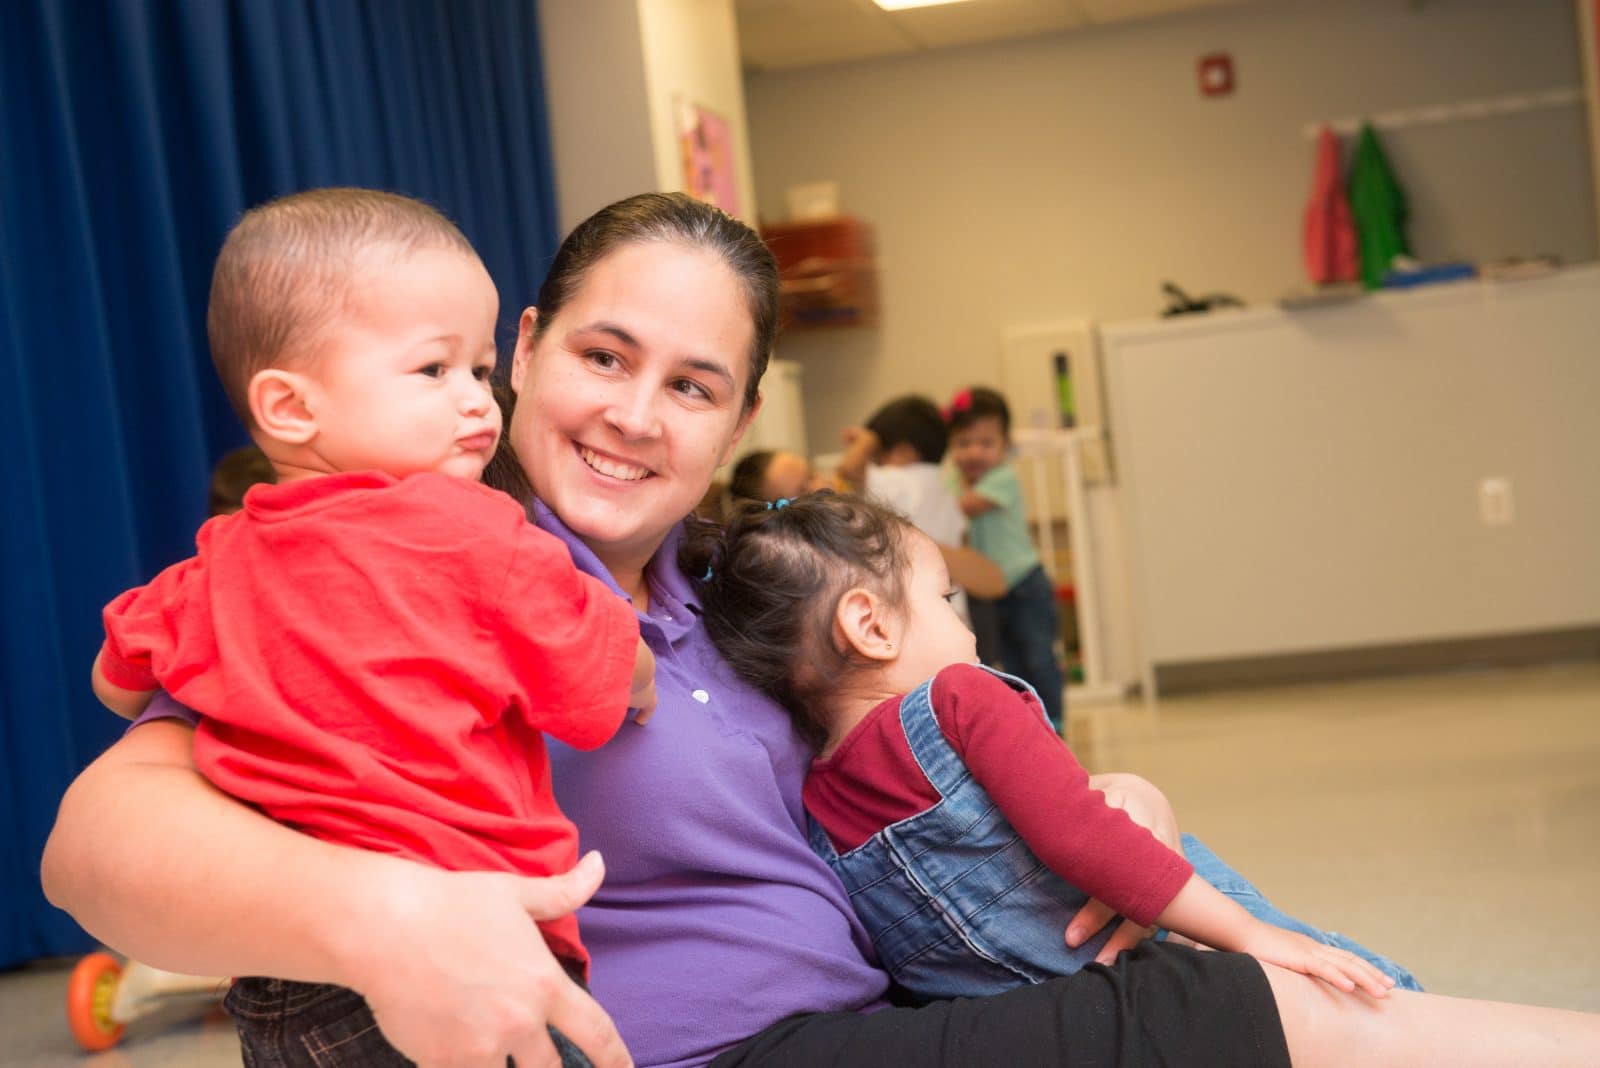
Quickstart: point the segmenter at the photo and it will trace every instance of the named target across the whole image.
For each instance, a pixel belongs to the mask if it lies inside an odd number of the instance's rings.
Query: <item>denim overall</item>
[[[810,845],[840,878],[887,971],[905,990],[922,999],[987,995],[1073,973],[1090,963],[1118,925],[1113,922],[1076,950],[1065,945],[1064,933],[1069,920],[1088,900],[1088,894],[1060,878],[1033,853],[947,741],[933,712],[931,679],[900,700],[900,719],[911,753],[942,799],[929,809],[884,828],[860,846],[840,856],[821,826],[808,816]],[[1358,953],[1411,989],[1420,989],[1405,970],[1339,936],[1327,935],[1284,915],[1198,841],[1185,834],[1183,845],[1197,871],[1259,918]],[[1020,692],[1032,692],[1022,680],[985,668]]]

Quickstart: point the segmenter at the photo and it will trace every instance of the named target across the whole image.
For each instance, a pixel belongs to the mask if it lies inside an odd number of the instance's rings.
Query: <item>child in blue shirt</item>
[[[997,625],[997,651],[1004,670],[1027,681],[1039,695],[1049,719],[1058,732],[1063,728],[1064,677],[1053,646],[1060,628],[1055,591],[1043,569],[1027,528],[1020,482],[1008,459],[1010,448],[1010,413],[1004,398],[991,389],[976,387],[958,392],[945,412],[950,431],[949,451],[960,478],[959,505],[968,522],[968,544],[998,564],[1006,582],[1006,593],[992,604]]]

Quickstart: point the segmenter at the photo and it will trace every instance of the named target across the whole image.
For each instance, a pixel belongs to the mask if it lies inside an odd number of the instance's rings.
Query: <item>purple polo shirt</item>
[[[798,1013],[880,1008],[887,981],[837,879],[806,844],[800,789],[811,756],[780,707],[738,680],[721,660],[699,620],[697,596],[675,563],[682,528],[671,533],[649,566],[650,611],[639,615],[642,635],[656,657],[657,712],[645,727],[628,724],[601,750],[580,753],[548,738],[558,803],[579,828],[581,850],[600,849],[606,860],[606,882],[579,915],[581,936],[592,957],[591,991],[612,1017],[636,1062],[642,1066],[697,1066],[782,1018]],[[577,566],[624,594],[598,559],[543,504],[535,504],[533,521],[568,545]],[[188,712],[161,693],[140,721]]]
[[[784,1017],[807,1011],[846,1011],[877,1006],[887,984],[839,881],[806,844],[800,788],[811,757],[781,708],[737,679],[721,660],[699,620],[697,596],[675,562],[682,529],[670,535],[648,568],[651,610],[638,616],[642,635],[656,657],[657,712],[643,728],[628,723],[604,748],[584,753],[550,742],[557,801],[578,826],[582,850],[600,849],[607,863],[606,883],[579,915],[581,936],[593,957],[590,985],[641,1066],[696,1066]],[[534,522],[567,544],[579,569],[616,586],[596,557],[542,505],[535,505]]]

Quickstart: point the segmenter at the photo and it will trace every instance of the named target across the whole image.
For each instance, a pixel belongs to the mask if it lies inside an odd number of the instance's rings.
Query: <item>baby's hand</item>
[[[657,703],[657,693],[653,678],[647,685],[643,691],[635,690],[629,697],[629,708],[637,711],[633,719],[635,725],[643,725],[653,716]]]
[[[638,644],[629,700],[629,708],[638,710],[634,720],[635,725],[644,725],[653,714],[657,703],[657,694],[654,677],[655,673],[655,661],[652,653],[641,638]]]
[[[1260,960],[1322,980],[1343,991],[1352,992],[1358,989],[1375,998],[1385,998],[1396,982],[1368,962],[1345,950],[1326,945],[1304,935],[1258,922],[1258,929],[1239,948]]]

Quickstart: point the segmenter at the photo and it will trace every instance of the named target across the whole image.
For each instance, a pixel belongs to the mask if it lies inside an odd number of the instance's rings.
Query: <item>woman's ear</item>
[[[537,322],[537,308],[529,305],[522,313],[519,319],[518,332],[510,375],[510,384],[513,391],[520,394],[525,379],[534,344],[534,333]]]
[[[262,434],[275,441],[293,445],[302,445],[314,438],[318,428],[308,402],[309,380],[302,374],[277,368],[268,368],[253,376],[247,389],[247,397],[252,418]]]
[[[734,451],[755,417],[760,411],[765,395],[758,391],[755,401],[748,410],[742,413],[733,434],[727,443],[718,461],[719,467],[728,463],[731,459]]]
[[[834,614],[834,625],[846,648],[851,649],[869,661],[892,662],[899,654],[896,649],[902,628],[898,617],[883,598],[865,587],[853,587],[840,598]]]

